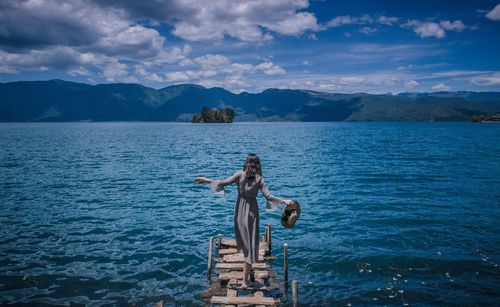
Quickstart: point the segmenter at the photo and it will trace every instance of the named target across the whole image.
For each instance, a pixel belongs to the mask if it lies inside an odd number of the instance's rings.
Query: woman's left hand
[[[207,184],[211,182],[211,180],[207,178],[203,177],[198,177],[194,179],[195,182],[201,184]]]
[[[288,200],[284,200],[284,203],[288,205],[292,205],[294,201],[289,199]]]

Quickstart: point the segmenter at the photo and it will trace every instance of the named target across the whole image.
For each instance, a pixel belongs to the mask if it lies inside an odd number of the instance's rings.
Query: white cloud
[[[308,38],[311,40],[317,41],[318,40],[317,36],[313,33],[312,33],[308,35]]]
[[[155,73],[148,71],[147,70],[145,66],[139,64],[135,66],[135,75],[139,77],[141,77],[142,80],[146,80],[152,82],[160,83],[161,82],[165,82],[165,79],[159,75]]]
[[[202,56],[201,56],[194,59],[193,61],[202,66],[202,68],[219,68],[227,66],[230,62],[228,58],[222,55],[218,54],[210,54]]]
[[[305,30],[316,30],[318,27],[316,18],[313,14],[305,12],[301,12],[293,15],[288,18],[281,20],[277,22],[268,23],[265,27],[278,33],[286,35],[298,35],[302,34]]]
[[[338,16],[330,20],[326,25],[328,27],[339,27],[344,25],[353,24],[357,22],[358,20],[357,18],[347,15],[345,16]]]
[[[405,85],[407,88],[414,89],[420,86],[419,82],[418,82],[414,80],[409,80],[405,82]]]
[[[85,68],[80,66],[80,67],[73,68],[68,71],[68,74],[72,76],[80,76],[89,77],[92,75],[90,71]]]
[[[492,10],[485,15],[486,17],[487,18],[494,21],[500,21],[500,4],[497,4]]]
[[[452,89],[449,86],[443,83],[438,83],[434,85],[431,88],[431,90],[436,91],[449,91]]]
[[[494,72],[485,74],[474,76],[467,79],[472,83],[476,85],[483,86],[499,86],[500,84],[500,73],[498,72]]]
[[[268,75],[272,75],[285,74],[286,72],[283,68],[278,65],[276,65],[272,62],[264,62],[256,66],[257,69]]]
[[[441,27],[440,25],[434,22],[422,22],[414,20],[407,23],[408,26],[413,28],[414,32],[420,37],[423,38],[430,37],[443,38],[446,36],[445,32]]]
[[[94,74],[110,82],[134,82],[138,79],[130,75],[124,63],[139,63],[147,67],[160,67],[164,65],[186,61],[191,49],[190,45],[166,48],[166,40],[157,30],[147,27],[129,19],[122,9],[111,8],[103,9],[100,5],[86,0],[76,0],[62,3],[55,0],[32,0],[28,1],[5,1],[0,12],[0,48],[0,71],[18,73],[25,71],[39,71],[40,67],[53,68],[66,72],[70,76],[86,77],[89,81]],[[136,70],[137,76],[149,81],[161,79],[159,75]]]
[[[402,27],[411,28],[418,36],[422,38],[433,37],[440,39],[446,37],[446,31],[455,31],[459,32],[463,31],[466,27],[464,23],[460,20],[456,20],[452,22],[448,20],[442,21],[438,23],[437,22],[429,21],[411,20],[406,23],[402,25]]]
[[[310,3],[306,0],[295,0],[289,1],[283,0],[269,1],[265,0],[247,1],[225,0],[215,1],[194,0],[187,2],[177,2],[183,8],[170,17],[173,27],[173,34],[186,40],[195,41],[222,40],[226,36],[249,42],[271,40],[272,36],[268,30],[282,35],[299,35],[308,30],[314,31],[318,29],[317,20],[313,13],[300,11],[307,8]]]
[[[129,76],[128,66],[127,64],[118,62],[115,62],[107,64],[102,73],[106,81],[111,82],[124,82],[128,83],[137,82],[139,81],[133,76]]]
[[[358,30],[359,32],[364,34],[367,35],[374,35],[377,31],[378,33],[378,29],[369,27],[363,27]]]
[[[352,16],[348,15],[338,16],[334,18],[327,22],[325,26],[328,28],[333,28],[342,26],[347,25],[366,25],[370,24],[373,25],[375,24],[389,26],[398,23],[399,19],[398,17],[393,17],[381,15],[382,16],[374,16],[365,14],[360,16]]]
[[[451,22],[447,20],[440,22],[440,26],[445,30],[452,31],[456,31],[460,32],[464,30],[466,27],[462,21],[460,20],[456,20],[452,22]]]
[[[166,77],[167,81],[172,82],[185,82],[189,80],[190,80],[190,78],[187,73],[178,71],[179,72],[170,72],[166,74]]]

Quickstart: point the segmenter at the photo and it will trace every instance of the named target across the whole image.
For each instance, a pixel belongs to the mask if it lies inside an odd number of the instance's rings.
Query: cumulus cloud
[[[364,34],[367,35],[374,35],[377,31],[378,33],[378,29],[369,27],[363,27],[358,30],[359,32]]]
[[[191,69],[180,71],[167,72],[165,75],[165,81],[170,82],[182,83],[191,82],[201,84],[208,87],[217,86],[222,86],[230,90],[237,92],[243,91],[245,87],[249,86],[248,79],[248,75],[252,76],[256,79],[260,78],[256,76],[271,76],[285,74],[286,71],[280,66],[270,61],[267,61],[256,64],[232,62],[228,57],[220,54],[207,54],[192,59]]]
[[[499,86],[500,84],[500,73],[498,72],[491,72],[493,73],[488,73],[471,77],[468,80],[472,83],[476,85],[483,86]]]
[[[405,22],[400,19],[402,18],[380,15],[379,16],[366,14],[365,15],[357,16],[346,15],[338,16],[328,21],[321,29],[334,28],[349,25],[366,25],[357,30],[358,32],[369,35],[372,35],[377,32],[381,26],[388,26],[399,25],[404,28],[412,29],[418,36],[424,38],[429,37],[444,38],[446,35],[446,31],[455,31],[460,32],[467,28],[465,24],[460,20],[448,21],[450,20],[445,20],[438,22],[432,21],[410,20]]]
[[[152,1],[116,0],[92,0],[97,4],[110,8],[120,7],[132,17],[151,19],[157,22],[163,22],[170,23],[173,27],[173,34],[184,39],[193,41],[216,40],[223,39],[226,35],[243,41],[258,41],[272,39],[272,36],[265,32],[265,30],[285,35],[299,35],[308,30],[316,30],[318,26],[316,17],[312,13],[300,11],[309,8],[309,0],[277,0],[273,1],[261,0],[250,1],[240,0],[221,0],[217,1],[201,0],[184,1],[180,0],[156,0]]]
[[[156,30],[137,23],[129,19],[124,11],[116,8],[102,9],[100,5],[84,0],[76,0],[64,3],[54,0],[31,0],[23,1],[5,0],[0,6],[0,49],[1,71],[15,73],[27,70],[38,70],[41,66],[66,71],[69,75],[90,77],[93,71],[100,71],[101,76],[107,81],[130,81],[134,80],[126,72],[122,62],[140,62],[147,66],[159,66],[185,60],[192,49],[188,46],[167,48],[165,38]]]
[[[128,66],[126,64],[117,62],[115,62],[107,64],[103,71],[103,74],[106,81],[111,82],[123,81],[127,80],[127,82],[136,82],[138,81],[134,78],[129,76]]]
[[[341,26],[346,25],[359,25],[376,24],[390,26],[398,23],[400,18],[396,17],[384,16],[385,15],[375,16],[366,14],[359,16],[352,16],[348,15],[338,16],[332,19],[326,23],[326,27],[332,28]]]
[[[434,85],[431,88],[431,90],[436,91],[449,91],[452,89],[449,86],[443,83],[438,83]]]
[[[414,80],[409,80],[405,82],[405,86],[408,88],[413,89],[415,89],[420,86],[419,82],[418,82]]]
[[[411,20],[401,26],[411,28],[420,38],[434,37],[440,39],[446,37],[446,31],[455,31],[459,32],[463,31],[466,27],[464,23],[460,20],[456,20],[452,22],[448,20],[445,20],[438,23],[437,22],[429,21]]]
[[[313,13],[301,11],[309,7],[309,2],[305,0],[278,0],[274,1],[260,0],[253,1],[235,0],[224,0],[216,1],[198,0],[186,1],[174,0],[154,1],[154,3],[142,1],[93,0],[100,5],[110,7],[119,7],[123,9],[131,16],[153,19],[158,22],[171,24],[173,28],[172,33],[180,38],[191,41],[198,41],[221,40],[228,36],[242,41],[249,42],[272,40],[273,36],[268,32],[273,32],[283,35],[299,35],[308,30],[314,31],[318,29],[317,20]]]
[[[278,65],[276,65],[272,62],[264,62],[256,66],[256,69],[260,70],[264,73],[268,75],[274,75],[285,74],[286,72],[283,68]]]
[[[486,17],[487,18],[494,21],[500,21],[500,4],[497,4],[494,8],[485,15]]]

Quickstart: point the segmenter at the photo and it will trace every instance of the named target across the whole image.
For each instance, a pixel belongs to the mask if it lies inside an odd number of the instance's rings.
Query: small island
[[[500,114],[494,114],[490,115],[473,115],[472,117],[472,121],[475,122],[484,122],[489,123],[496,122],[500,122]]]
[[[195,113],[192,117],[192,123],[232,123],[235,115],[234,110],[231,108],[218,109],[214,108],[209,108],[205,106],[202,109],[201,115]]]

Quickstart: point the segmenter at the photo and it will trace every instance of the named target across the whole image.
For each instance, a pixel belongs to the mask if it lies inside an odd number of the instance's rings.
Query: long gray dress
[[[279,203],[285,202],[281,198],[271,195],[265,182],[263,177],[258,175],[253,179],[246,178],[244,171],[238,171],[233,175],[224,180],[212,180],[211,187],[215,193],[223,193],[223,187],[237,182],[238,190],[238,194],[234,214],[234,224],[237,248],[238,251],[243,251],[244,259],[246,263],[253,263],[258,260],[259,250],[259,215],[258,204],[256,198],[259,188],[267,200],[267,209],[274,209],[278,207]]]

